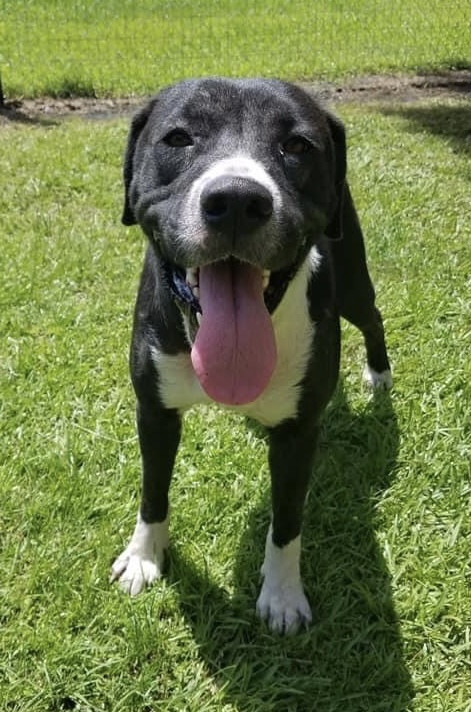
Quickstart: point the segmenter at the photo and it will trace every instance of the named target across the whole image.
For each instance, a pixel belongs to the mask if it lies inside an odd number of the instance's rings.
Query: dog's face
[[[314,239],[325,231],[334,220],[345,172],[345,149],[343,132],[339,123],[318,106],[313,99],[296,87],[276,81],[208,79],[184,82],[163,90],[135,118],[132,125],[125,166],[126,201],[123,221],[127,224],[138,222],[164,258],[185,269],[234,258],[271,272],[293,266],[304,258]]]
[[[268,383],[277,357],[269,316],[313,245],[323,235],[340,238],[342,193],[345,175],[345,140],[343,127],[302,90],[284,82],[265,80],[231,80],[218,78],[186,81],[161,91],[133,120],[126,153],[124,174],[126,193],[123,223],[139,223],[171,275],[170,281],[194,303],[203,316],[197,320],[195,312],[187,313],[186,326],[192,349],[193,366],[203,386],[216,401],[232,403],[255,397]],[[258,387],[236,397],[231,384],[223,388],[208,386],[208,372],[231,371],[234,381],[247,381],[249,369]],[[234,359],[248,365],[234,367]]]

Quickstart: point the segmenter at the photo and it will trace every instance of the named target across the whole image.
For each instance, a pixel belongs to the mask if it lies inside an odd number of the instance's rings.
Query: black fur
[[[233,259],[247,261],[272,273],[264,300],[273,315],[314,244],[322,260],[310,277],[305,294],[314,331],[295,413],[269,426],[269,458],[272,486],[274,546],[282,548],[300,534],[303,507],[314,456],[320,417],[334,390],[338,374],[340,346],[339,314],[355,324],[364,335],[368,365],[379,374],[390,372],[381,317],[375,306],[375,294],[367,269],[363,237],[346,178],[346,143],[343,125],[306,92],[291,84],[269,80],[225,80],[217,78],[187,81],[165,89],[135,116],[132,122],[124,163],[125,202],[122,221],[127,225],[138,223],[150,240],[137,300],[131,351],[131,374],[137,398],[137,421],[143,466],[143,488],[140,512],[143,522],[162,522],[168,515],[168,491],[181,430],[179,409],[166,402],[158,388],[162,376],[152,354],[188,354],[191,347],[182,319],[185,312],[195,331],[197,324],[189,306],[182,305],[171,286],[173,270],[183,270],[218,260]],[[190,232],[182,239],[190,191],[205,169],[240,152],[241,148],[263,167],[283,197],[275,227],[262,215],[240,235],[232,225],[204,223],[204,239]],[[179,296],[185,303],[185,287]],[[199,215],[194,222],[198,227],[202,219]]]

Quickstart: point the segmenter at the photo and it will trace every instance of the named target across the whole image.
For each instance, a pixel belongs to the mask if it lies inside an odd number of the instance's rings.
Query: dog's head
[[[235,80],[212,78],[182,82],[161,91],[132,120],[124,166],[125,198],[123,221],[126,225],[139,223],[176,283],[203,312],[212,314],[212,325],[229,319],[224,303],[238,303],[235,311],[250,314],[244,324],[256,334],[258,329],[263,330],[261,313],[253,305],[261,301],[272,312],[281,298],[287,285],[307,256],[310,249],[323,234],[335,240],[341,237],[341,217],[346,165],[345,137],[342,125],[306,93],[294,85],[274,80]],[[217,315],[212,308],[215,302],[223,305]],[[257,327],[257,312],[261,320]]]
[[[263,270],[275,271],[293,265],[322,233],[337,239],[341,234],[340,212],[346,164],[345,139],[342,125],[306,93],[296,86],[274,80],[230,80],[220,78],[185,81],[163,90],[134,117],[130,131],[124,166],[125,198],[123,221],[127,226],[138,222],[163,257],[187,269],[232,257],[253,264]]]

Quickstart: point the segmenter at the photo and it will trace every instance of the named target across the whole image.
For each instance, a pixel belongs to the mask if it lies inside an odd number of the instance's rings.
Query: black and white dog
[[[276,80],[233,80],[213,78],[181,82],[160,92],[133,119],[125,158],[124,175],[125,188],[124,225],[140,224],[149,241],[136,305],[130,362],[133,383],[137,397],[137,421],[143,468],[142,497],[137,523],[129,545],[113,564],[112,575],[128,593],[136,594],[161,576],[168,539],[170,482],[181,431],[181,413],[194,404],[216,402],[255,419],[267,427],[272,491],[272,522],[268,531],[257,612],[276,631],[293,632],[312,619],[300,576],[300,537],[303,507],[310,476],[321,415],[337,384],[340,351],[339,314],[357,326],[364,335],[367,357],[365,377],[373,387],[392,385],[381,317],[367,269],[362,233],[346,180],[346,146],[343,125],[299,87]]]

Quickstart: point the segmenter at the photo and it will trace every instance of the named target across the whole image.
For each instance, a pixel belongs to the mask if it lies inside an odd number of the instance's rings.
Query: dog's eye
[[[180,148],[189,146],[193,145],[193,141],[190,135],[185,131],[181,129],[174,129],[165,136],[163,140],[167,145],[176,148]]]
[[[308,140],[301,136],[292,136],[283,143],[282,147],[282,151],[284,154],[299,155],[306,153],[311,150],[312,146]]]

